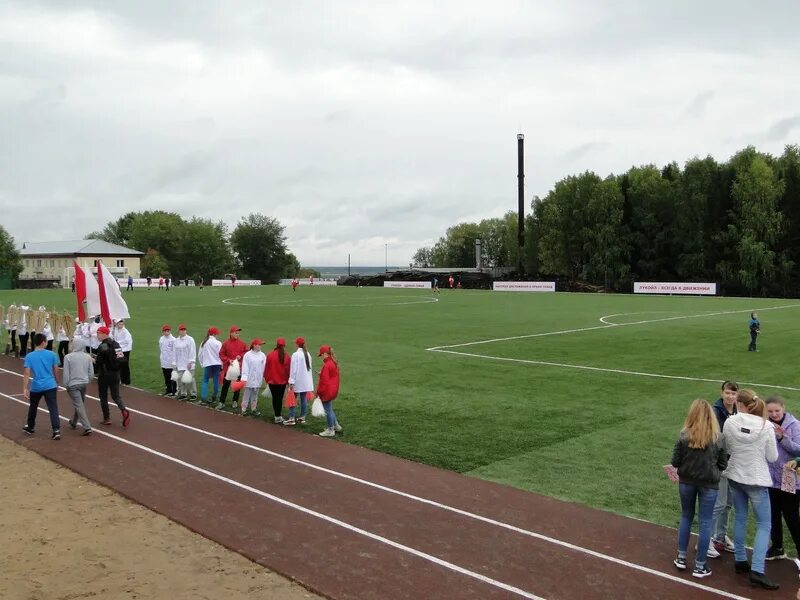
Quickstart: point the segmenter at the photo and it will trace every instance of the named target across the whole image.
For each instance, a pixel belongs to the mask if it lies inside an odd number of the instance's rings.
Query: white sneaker
[[[334,429],[329,428],[324,430],[319,434],[322,437],[334,437],[335,433]]]
[[[337,433],[342,431],[343,429],[341,425],[337,422],[336,423],[334,427],[334,431],[337,432]]]
[[[275,417],[274,418],[274,423],[277,424],[282,424],[284,420],[282,416],[277,416]]]
[[[717,551],[713,544],[710,541],[707,553],[707,558],[719,558],[720,554],[718,550]],[[695,547],[695,554],[697,551],[697,544]]]

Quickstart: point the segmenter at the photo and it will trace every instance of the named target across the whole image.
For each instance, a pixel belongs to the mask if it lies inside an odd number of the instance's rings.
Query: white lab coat
[[[263,381],[264,372],[266,364],[266,355],[260,351],[250,350],[243,356],[242,364],[241,381],[245,381],[245,388],[259,388]]]
[[[197,355],[196,345],[194,340],[191,336],[187,335],[183,337],[179,336],[175,339],[174,345],[175,351],[175,364],[178,371],[183,371],[188,369],[193,371]]]
[[[112,336],[115,341],[119,344],[120,348],[123,352],[128,352],[132,351],[132,343],[133,345],[132,337],[129,331],[124,327],[120,330],[115,327]]]
[[[307,369],[303,349],[299,348],[293,353],[291,358],[289,384],[293,386],[294,392],[306,392],[313,391],[313,366],[311,353],[309,353],[309,364],[312,368]]]
[[[219,353],[222,346],[222,343],[212,335],[208,337],[205,343],[199,348],[198,361],[201,367],[207,367],[215,365],[222,365]]]
[[[171,333],[166,336],[164,335],[160,336],[158,343],[159,344],[160,358],[160,366],[164,369],[172,369],[176,363],[175,350],[175,341],[176,339]]]

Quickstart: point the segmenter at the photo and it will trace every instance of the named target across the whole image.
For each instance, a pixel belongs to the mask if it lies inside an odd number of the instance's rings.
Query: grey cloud
[[[695,96],[686,109],[686,114],[692,117],[697,118],[703,117],[705,115],[708,103],[715,97],[715,92],[711,91],[706,91]]]
[[[791,117],[783,118],[775,122],[767,131],[764,136],[764,139],[771,141],[784,141],[794,128],[800,128],[800,115],[796,115]]]
[[[598,150],[600,150],[608,146],[608,142],[588,142],[572,148],[562,155],[562,159],[566,162],[572,162],[580,159]]]

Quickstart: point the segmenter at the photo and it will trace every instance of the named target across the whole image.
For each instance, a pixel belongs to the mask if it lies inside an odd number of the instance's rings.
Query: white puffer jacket
[[[726,420],[723,429],[722,440],[726,449],[730,455],[727,469],[723,472],[723,476],[740,484],[767,487],[772,486],[772,481],[767,463],[777,461],[778,453],[774,429],[771,423],[758,416],[740,412]]]

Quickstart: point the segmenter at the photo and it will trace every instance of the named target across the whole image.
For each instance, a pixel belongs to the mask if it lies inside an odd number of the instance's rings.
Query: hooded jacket
[[[723,399],[719,398],[713,406],[713,409],[719,425],[720,432],[722,432],[724,428],[724,424],[726,420],[737,413],[737,407],[734,401],[733,412],[729,413],[726,407],[725,407]]]
[[[740,484],[766,487],[770,487],[772,483],[768,462],[774,462],[779,457],[773,425],[759,416],[746,413],[738,413],[725,421],[722,438],[724,445],[730,456],[727,469],[722,473],[727,478]]]
[[[784,434],[781,440],[777,441],[778,459],[774,462],[769,464],[769,469],[772,480],[772,488],[781,489],[782,474],[783,466],[787,461],[792,460],[797,456],[800,456],[800,422],[794,416],[785,411],[783,421],[781,425],[784,430]],[[798,481],[796,489],[800,490],[800,481]]]

